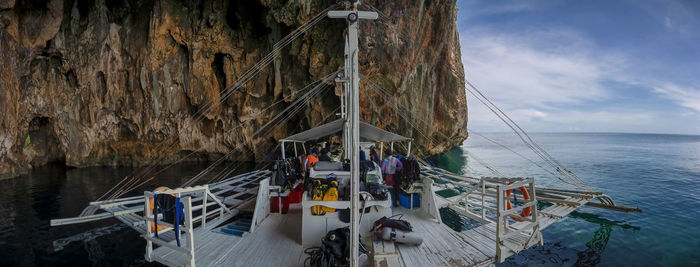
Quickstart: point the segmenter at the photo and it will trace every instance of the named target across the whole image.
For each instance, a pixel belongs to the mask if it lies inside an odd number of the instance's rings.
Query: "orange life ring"
[[[522,193],[525,200],[529,200],[530,198],[529,192],[528,192],[526,187],[524,186],[519,187],[519,188]],[[519,215],[521,216],[519,217],[527,217],[530,215],[531,211],[531,206],[524,208]],[[511,200],[507,200],[507,210],[508,210],[512,209],[512,205],[510,201]],[[506,193],[506,198],[510,198],[512,190],[507,190]],[[520,219],[513,216],[511,218],[517,221],[521,222],[524,221]]]
[[[167,190],[170,190],[170,188],[162,186],[155,189],[154,192],[163,192]],[[153,197],[149,197],[149,206],[151,211],[153,211],[154,207],[154,201]],[[159,225],[157,227],[157,231],[160,231],[168,228],[167,226]],[[150,223],[151,231],[155,231],[155,226],[154,222],[151,221]]]

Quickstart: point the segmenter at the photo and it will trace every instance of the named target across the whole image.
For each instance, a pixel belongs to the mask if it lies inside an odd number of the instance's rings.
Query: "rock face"
[[[236,0],[224,1],[142,0],[0,0],[0,171],[0,177],[11,177],[48,162],[59,161],[69,166],[136,165],[173,162],[194,150],[200,159],[208,159],[233,151],[230,159],[242,161],[260,160],[276,143],[277,138],[314,126],[329,118],[340,103],[333,90],[312,100],[304,111],[277,125],[270,134],[253,137],[253,133],[298,96],[304,86],[337,70],[342,64],[344,21],[325,19],[282,51],[275,60],[242,88],[223,100],[222,93],[271,50],[275,43],[334,2],[302,0]],[[389,92],[396,99],[391,101],[370,88],[361,92],[362,120],[414,138],[424,153],[438,153],[461,143],[466,137],[467,110],[456,18],[456,1],[398,0],[394,1],[367,1],[384,14],[384,20],[362,23],[361,28],[361,72]],[[416,114],[415,129],[395,111],[396,102]],[[268,106],[281,100],[280,104],[266,110]]]

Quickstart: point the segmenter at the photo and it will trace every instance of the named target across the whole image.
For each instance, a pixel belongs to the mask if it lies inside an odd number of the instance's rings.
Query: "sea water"
[[[160,266],[155,263],[149,263],[144,260],[145,248],[146,243],[137,232],[115,219],[87,223],[50,227],[50,220],[78,216],[87,205],[98,198],[125,177],[138,173],[142,169],[97,167],[79,168],[67,168],[63,166],[51,164],[34,169],[31,173],[16,178],[0,181],[0,266]],[[207,167],[207,163],[185,163],[169,167],[163,166],[156,169],[165,170],[158,175],[158,181],[152,181],[128,193],[124,197],[143,195],[144,190],[151,190],[159,186],[177,187]],[[224,163],[238,168],[232,175],[252,170],[252,164]],[[213,174],[219,173],[225,166],[220,166],[212,171],[212,175],[204,176],[203,181],[213,178]]]
[[[545,246],[532,248],[507,259],[505,265],[554,266],[658,266],[700,266],[700,136],[636,134],[557,134],[532,134],[532,138],[562,164],[577,174],[591,186],[609,195],[618,203],[643,209],[644,213],[624,213],[585,207],[543,230]],[[125,176],[135,171],[130,168],[83,168],[77,169],[51,165],[34,169],[30,174],[13,179],[0,181],[0,266],[143,266],[154,265],[143,260],[145,243],[136,232],[113,219],[83,224],[49,227],[49,219],[77,216],[90,201],[96,199]],[[494,176],[464,151],[466,150],[505,175],[535,177],[537,186],[558,187],[565,186],[545,171],[517,155],[476,135],[472,135],[463,145],[441,156],[432,159],[435,164],[453,171],[476,175]],[[145,190],[161,185],[175,187],[205,168],[207,164],[188,164],[174,166],[158,176],[159,180],[134,191],[129,195],[140,195]],[[485,134],[490,138],[518,152],[542,166],[544,162],[529,151],[517,137],[511,134]]]
[[[505,266],[535,265],[540,266],[700,266],[700,153],[700,136],[651,134],[594,133],[539,133],[530,135],[548,153],[594,188],[607,194],[618,204],[641,208],[643,213],[623,213],[584,206],[569,216],[543,230],[545,245],[529,249],[507,259]],[[529,161],[484,138],[474,134],[461,146],[433,159],[433,163],[452,171],[478,176],[495,176],[491,172],[470,155],[474,155],[506,176],[535,177],[537,186],[576,189],[563,183],[530,161],[545,166],[545,162],[527,148],[517,135],[506,133],[492,133],[485,136],[525,156]]]

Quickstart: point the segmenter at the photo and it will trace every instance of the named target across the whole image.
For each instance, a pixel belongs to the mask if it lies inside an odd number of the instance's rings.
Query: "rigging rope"
[[[402,104],[397,101],[394,97],[390,95],[388,91],[377,84],[365,76],[360,74],[362,80],[367,82],[370,86],[370,88],[374,90],[380,94],[383,98],[389,102],[394,104],[398,109],[403,109],[396,113],[416,130],[425,138],[432,144],[438,144],[438,142],[428,134],[424,133],[420,128],[413,124],[412,120],[406,117],[404,113],[412,115],[416,119],[424,123],[427,129],[431,126],[428,123],[406,107]],[[486,168],[494,174],[494,175],[504,177],[504,175],[495,168],[484,161],[472,153],[465,149],[465,153],[473,158],[480,164]],[[443,133],[438,131],[441,136],[447,140],[452,140]]]
[[[585,182],[562,165],[543,149],[530,138],[528,134],[480,91],[470,82],[466,81],[469,86],[464,88],[474,96],[477,100],[483,104],[502,121],[515,132],[518,137],[539,157],[546,163],[555,169],[558,173],[572,181],[565,181],[562,179],[558,179],[561,181],[586,191],[592,191]]]
[[[219,98],[219,103],[221,103],[231,95],[236,92],[241,88],[273,61],[278,56],[281,49],[285,48],[300,36],[326,17],[327,12],[337,7],[338,4],[334,4],[320,12],[310,20],[306,22],[276,43],[273,47],[272,51],[245,73],[228,88],[223,91]],[[118,183],[102,195],[98,200],[102,200],[107,196],[112,199],[121,195],[124,190],[125,180],[142,180],[158,166],[154,163],[161,162],[166,156],[164,152],[160,157],[158,157],[151,161],[150,166],[139,171],[135,171],[131,174],[126,176]],[[206,117],[206,115],[214,106],[212,101],[202,106],[195,116],[194,124],[197,125]],[[178,138],[172,140],[169,146],[165,143],[161,143],[155,151],[168,151],[176,145]],[[185,158],[193,155],[195,151],[185,156]]]

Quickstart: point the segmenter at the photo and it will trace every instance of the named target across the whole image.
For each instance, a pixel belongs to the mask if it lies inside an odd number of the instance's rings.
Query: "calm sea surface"
[[[531,134],[532,138],[563,164],[592,186],[612,197],[616,203],[641,208],[644,213],[623,213],[587,207],[583,207],[563,220],[543,230],[545,246],[532,248],[507,260],[507,265],[591,266],[700,266],[700,162],[700,136],[648,134],[582,133],[570,134],[553,133],[548,134]],[[493,176],[488,170],[466,154],[465,149],[508,176],[530,176],[536,178],[536,184],[542,186],[561,187],[565,185],[537,166],[507,150],[476,135],[472,135],[463,145],[436,159],[435,164],[467,174]],[[509,147],[541,165],[543,161],[527,149],[516,135],[504,134],[483,134],[487,137]]]
[[[544,230],[545,246],[533,248],[508,259],[506,265],[567,266],[581,265],[618,266],[700,266],[700,136],[633,134],[532,134],[533,138],[552,155],[595,188],[608,194],[618,203],[641,208],[644,213],[622,213],[586,207]],[[145,243],[133,231],[114,220],[49,228],[49,219],[76,216],[88,202],[94,200],[122,178],[134,171],[129,168],[98,168],[68,169],[57,166],[47,166],[33,170],[31,174],[13,179],[0,181],[0,266],[146,266],[143,257]],[[536,177],[536,183],[541,186],[562,187],[561,183],[542,169],[512,153],[474,134],[463,146],[435,159],[435,164],[455,171],[477,175],[490,175],[485,168],[466,155],[465,148],[506,175]],[[169,169],[159,181],[158,185],[177,186],[203,168],[205,164],[185,164]],[[490,138],[502,143],[537,162],[541,163],[513,134],[485,134]],[[136,195],[157,185],[149,184],[131,194]]]

